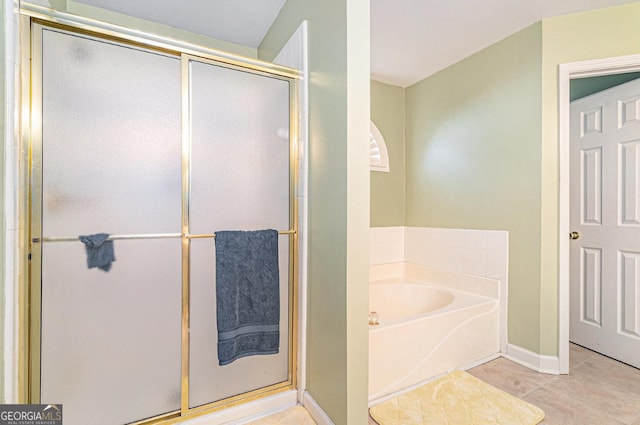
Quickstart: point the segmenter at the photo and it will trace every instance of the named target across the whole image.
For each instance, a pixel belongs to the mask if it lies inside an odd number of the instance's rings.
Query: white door
[[[571,103],[571,158],[571,222],[572,238],[570,252],[571,296],[570,341],[640,368],[640,78]]]

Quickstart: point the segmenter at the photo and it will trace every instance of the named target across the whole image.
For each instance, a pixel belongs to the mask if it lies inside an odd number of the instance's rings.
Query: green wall
[[[369,121],[369,0],[332,0],[320,2],[312,0],[288,0],[259,48],[259,57],[271,60],[304,20],[308,20],[309,50],[309,127],[308,296],[307,355],[307,389],[309,393],[337,425],[367,425],[368,357],[368,248],[369,220],[369,167],[368,163]]]
[[[539,352],[540,287],[540,167],[542,64],[541,27],[539,22],[407,88],[406,93],[406,226],[504,230],[509,231],[509,341],[534,352]]]
[[[497,43],[406,89],[406,226],[418,226],[509,230],[510,247],[509,280],[509,342],[536,353],[553,356],[558,356],[558,266],[559,220],[558,68],[559,64],[640,53],[640,2],[620,6],[546,19]]]
[[[371,206],[370,223],[372,227],[396,226],[403,226],[405,218],[405,89],[371,80],[370,86],[371,94],[371,119],[381,132],[388,150],[390,169],[390,173],[372,171],[370,184],[371,188]]]

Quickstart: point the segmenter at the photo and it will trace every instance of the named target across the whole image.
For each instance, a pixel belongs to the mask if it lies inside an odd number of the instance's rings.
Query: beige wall
[[[640,53],[640,2],[627,5],[547,19],[542,22],[543,49],[542,88],[542,140],[541,221],[542,225],[541,242],[541,295],[540,299],[541,327],[540,352],[544,354],[556,355],[558,336],[558,193],[558,64],[620,56]]]
[[[368,131],[369,124],[369,0],[335,0],[319,2],[312,0],[288,0],[259,48],[259,57],[271,60],[304,19],[308,21],[309,47],[309,196],[307,374],[307,390],[337,425],[367,424],[368,327],[366,319],[368,308],[368,251],[369,209]]]
[[[390,172],[371,172],[371,227],[404,226],[405,212],[405,89],[371,80],[371,119],[383,135],[389,156]]]
[[[539,22],[407,88],[406,95],[406,226],[502,230],[509,230],[509,342],[535,352],[539,352],[540,324],[540,212],[541,68],[542,64],[541,27]]]

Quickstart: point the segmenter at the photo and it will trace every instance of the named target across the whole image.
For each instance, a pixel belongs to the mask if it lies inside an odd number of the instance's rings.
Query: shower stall
[[[63,404],[65,425],[173,422],[295,387],[296,323],[297,211],[296,204],[297,72],[284,67],[154,40],[149,43],[137,36],[50,21],[29,19],[30,56],[29,195],[29,290],[30,294],[29,387],[30,403]],[[247,356],[222,367],[217,364],[215,231],[278,229],[278,250],[280,313],[278,354]],[[78,236],[107,232],[114,245],[115,259],[109,272],[88,267],[85,249]]]

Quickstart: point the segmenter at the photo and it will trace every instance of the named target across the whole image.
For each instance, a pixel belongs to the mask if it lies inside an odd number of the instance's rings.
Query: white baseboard
[[[502,356],[508,359],[526,367],[541,373],[552,374],[560,374],[559,362],[559,358],[555,356],[542,355],[512,344],[507,344],[507,352]]]
[[[303,405],[317,425],[335,425],[326,413],[307,391],[305,390],[303,400]]]

